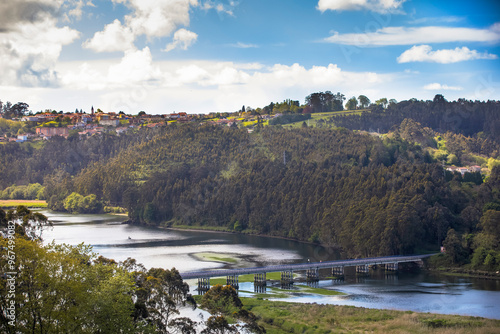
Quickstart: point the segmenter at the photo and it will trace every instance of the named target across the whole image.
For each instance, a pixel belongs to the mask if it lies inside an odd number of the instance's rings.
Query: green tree
[[[205,334],[221,334],[238,333],[237,329],[234,325],[230,325],[226,319],[225,317],[219,315],[219,316],[210,316],[206,322],[206,328],[200,333]]]
[[[382,106],[384,108],[386,108],[388,104],[388,102],[387,98],[380,98],[380,99],[375,101],[376,104]]]
[[[460,240],[457,234],[454,229],[449,229],[447,235],[447,236],[443,243],[444,248],[445,246],[446,253],[453,263],[457,264],[463,261],[463,248]]]
[[[196,322],[195,322],[189,318],[183,317],[179,317],[181,318],[176,318],[170,321],[169,324],[169,330],[171,333],[180,334],[196,334],[197,332],[195,326],[196,328]]]
[[[355,110],[357,108],[358,100],[353,96],[347,101],[346,105],[346,109],[349,110]]]
[[[369,98],[364,95],[359,95],[358,98],[360,106],[361,109],[365,108],[369,106],[371,102]]]
[[[224,286],[220,285],[215,285],[209,290],[203,296],[200,306],[205,309],[212,314],[225,315],[230,315],[234,312],[240,309],[242,306],[241,300],[239,299],[237,291],[233,287],[229,285]]]
[[[132,315],[133,306],[132,296],[135,286],[128,273],[121,271],[117,266],[105,266],[92,263],[95,258],[89,246],[50,245],[45,247],[34,241],[16,238],[16,264],[18,275],[15,279],[15,304],[21,307],[16,307],[16,327],[9,326],[7,318],[0,316],[0,329],[5,333],[135,333]],[[0,282],[0,292],[2,315],[6,314],[5,309],[8,286],[9,282],[3,278]],[[2,256],[0,260],[1,267],[6,268],[6,257]],[[8,240],[1,238],[0,246],[6,247]]]
[[[492,235],[499,240],[500,240],[500,211],[492,210],[487,210],[483,215],[480,220],[480,225],[484,232],[488,234]]]
[[[485,259],[487,255],[487,252],[485,248],[484,247],[480,247],[476,249],[475,249],[472,256],[471,263],[472,267],[476,269],[477,269],[482,265],[483,265]]]
[[[6,212],[0,208],[0,228],[7,236],[8,224],[9,221],[15,223],[15,231],[17,236],[30,240],[37,240],[41,239],[44,228],[51,226],[51,224],[46,216],[38,212],[34,212],[23,206],[19,206],[14,210],[9,210]]]
[[[74,213],[78,213],[80,210],[82,206],[84,198],[83,196],[75,192],[72,192],[64,201],[64,209],[70,212]]]

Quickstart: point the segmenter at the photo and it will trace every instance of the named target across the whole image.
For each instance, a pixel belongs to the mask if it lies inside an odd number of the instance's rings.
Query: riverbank
[[[454,266],[451,266],[449,262],[446,258],[445,254],[437,254],[425,260],[426,265],[425,268],[428,271],[432,273],[437,273],[442,275],[460,277],[474,278],[485,279],[495,279],[500,280],[500,271],[490,271],[474,269],[470,267],[470,264],[466,264],[458,267]]]
[[[447,315],[378,309],[372,309],[349,306],[345,306],[291,303],[279,301],[271,301],[258,298],[241,298],[244,308],[254,313],[259,319],[258,323],[264,327],[269,334],[278,333],[347,333],[360,332],[383,333],[488,333],[500,333],[500,320],[495,320],[476,317],[452,315]]]
[[[463,277],[483,279],[491,279],[500,280],[500,272],[494,272],[475,270],[462,268],[450,267],[441,267],[439,268],[428,268],[427,270],[432,273],[436,273],[447,276]]]
[[[198,226],[182,225],[178,225],[170,223],[165,223],[167,224],[162,224],[156,227],[158,227],[172,230],[185,231],[212,232],[234,234],[239,234],[280,239],[294,241],[306,244],[316,245],[321,246],[318,243],[305,240],[301,240],[294,238],[290,238],[281,236],[271,235],[259,233],[255,231],[246,229],[241,231],[233,230],[225,227],[209,226]],[[338,247],[332,247],[338,250]]]

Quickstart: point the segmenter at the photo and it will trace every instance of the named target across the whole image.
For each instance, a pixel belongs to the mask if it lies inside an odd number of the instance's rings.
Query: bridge
[[[231,285],[238,289],[238,276],[250,274],[254,274],[254,284],[262,286],[266,286],[266,273],[275,272],[281,272],[281,281],[282,285],[286,285],[293,284],[293,271],[306,271],[306,277],[307,281],[319,281],[319,269],[332,269],[332,275],[337,276],[344,276],[344,267],[356,267],[356,273],[368,274],[370,266],[379,265],[384,265],[386,270],[393,271],[398,270],[398,263],[414,262],[421,263],[423,259],[431,256],[435,254],[425,254],[423,255],[395,256],[329,261],[321,262],[312,262],[294,264],[274,265],[262,267],[256,267],[220,270],[200,271],[181,273],[182,279],[198,279],[198,291],[207,291],[210,287],[210,278],[227,276],[227,285]]]

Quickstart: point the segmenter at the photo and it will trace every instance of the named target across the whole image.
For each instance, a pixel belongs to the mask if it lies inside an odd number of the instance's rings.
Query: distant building
[[[36,129],[36,133],[43,136],[47,137],[58,136],[62,136],[67,137],[69,134],[69,129],[66,127],[59,128],[53,127],[42,127]]]
[[[479,166],[475,165],[475,166],[466,167],[462,167],[450,166],[446,168],[446,170],[451,172],[454,173],[456,172],[461,174],[463,177],[465,173],[468,173],[481,172],[481,166]]]
[[[21,118],[21,121],[26,122],[37,122],[42,121],[42,119],[38,117],[39,116],[25,116]],[[45,118],[43,118],[44,121]]]
[[[17,138],[17,142],[23,142],[27,141],[28,137],[27,135],[18,135]]]
[[[106,126],[111,126],[115,127],[120,125],[120,121],[118,120],[106,119],[102,119],[99,121],[99,125]]]
[[[472,172],[481,172],[481,166],[474,165],[476,166],[471,166],[470,169]]]

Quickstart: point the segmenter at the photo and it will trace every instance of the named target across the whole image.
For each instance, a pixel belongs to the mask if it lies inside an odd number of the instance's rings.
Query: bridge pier
[[[254,286],[264,286],[264,288],[267,284],[266,275],[266,273],[257,273],[259,274],[254,274]]]
[[[368,275],[369,273],[369,265],[359,265],[361,266],[356,266],[356,273],[359,274],[364,275]]]
[[[293,271],[289,270],[291,271],[285,271],[281,272],[281,287],[284,289],[290,289],[294,282],[293,281]]]
[[[337,278],[339,278],[344,276],[344,267],[342,266],[340,267],[333,267],[332,270],[332,275]]]
[[[238,275],[231,275],[226,277],[226,285],[230,285],[231,286],[237,290],[239,289],[239,279]]]
[[[202,295],[207,292],[210,288],[210,278],[198,278],[198,294],[201,295]]]
[[[396,262],[394,263],[389,263],[385,264],[385,270],[388,271],[398,271],[398,263]]]
[[[313,268],[315,269],[308,269],[306,273],[306,281],[309,282],[318,282],[319,280],[319,272],[318,268]]]

